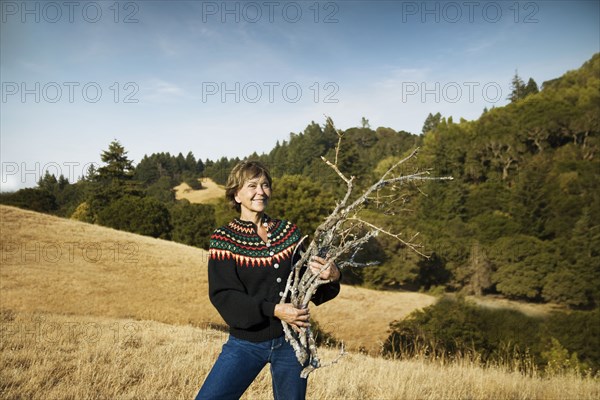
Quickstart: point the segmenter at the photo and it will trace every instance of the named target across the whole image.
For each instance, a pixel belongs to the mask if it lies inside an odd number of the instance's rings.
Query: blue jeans
[[[196,400],[221,399],[239,399],[266,364],[270,362],[274,400],[287,399],[305,399],[307,383],[306,379],[299,377],[303,366],[299,363],[291,346],[285,340],[284,336],[262,342],[252,342],[236,338],[230,335],[228,340],[223,346],[222,351],[197,395]]]

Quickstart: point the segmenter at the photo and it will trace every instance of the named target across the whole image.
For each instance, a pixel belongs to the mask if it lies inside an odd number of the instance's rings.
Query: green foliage
[[[500,238],[491,246],[489,256],[495,268],[493,279],[499,292],[511,298],[540,301],[544,276],[556,270],[556,255],[551,254],[552,249],[544,242],[534,237],[522,235],[515,235]]]
[[[83,222],[92,223],[94,222],[94,217],[91,213],[89,205],[87,202],[82,202],[75,210],[71,215],[70,218],[76,220]]]
[[[133,168],[133,162],[127,158],[127,152],[121,144],[117,140],[113,140],[109,145],[109,148],[101,153],[101,160],[106,164],[98,169],[98,176],[99,180],[124,180],[132,178]]]
[[[204,175],[211,178],[215,182],[220,185],[225,185],[228,177],[229,173],[236,164],[240,162],[240,158],[235,158],[230,160],[225,157],[223,157],[217,161],[211,162],[206,162],[205,164]]]
[[[402,358],[418,356],[451,359],[457,356],[469,355],[483,363],[505,364],[508,358],[521,358],[529,356],[538,368],[545,369],[549,375],[567,370],[582,372],[588,368],[595,372],[600,368],[600,347],[598,343],[600,323],[598,310],[591,312],[556,313],[544,318],[530,317],[514,310],[480,307],[459,297],[455,299],[443,298],[436,304],[414,312],[402,321],[396,321],[390,324],[391,333],[384,345],[384,354]],[[513,362],[522,366],[523,362]]]
[[[600,309],[596,308],[595,310],[589,311],[573,311],[566,313],[560,312],[556,312],[546,319],[542,328],[543,334],[546,339],[544,345],[547,350],[550,346],[548,338],[554,338],[559,341],[561,345],[571,353],[576,353],[579,360],[587,365],[597,372],[600,368]]]
[[[97,222],[102,225],[117,229],[148,236],[167,239],[170,238],[172,228],[170,224],[170,216],[167,207],[159,201],[150,197],[142,198],[125,195],[117,200],[113,201],[98,214]]]
[[[391,333],[384,345],[384,354],[400,357],[412,357],[418,355],[424,355],[428,357],[443,357],[451,359],[457,355],[478,354],[483,362],[491,361],[502,354],[507,345],[515,345],[522,349],[535,347],[539,341],[538,333],[540,321],[528,318],[517,312],[506,310],[499,311],[477,307],[461,298],[455,299],[443,298],[437,303],[422,310],[414,311],[406,320],[393,322],[390,326]]]
[[[172,240],[178,242],[197,247],[208,249],[211,234],[216,227],[215,210],[212,205],[200,204],[192,204],[185,200],[181,200],[174,206],[170,210],[172,230],[171,233]]]
[[[276,180],[273,185],[273,191],[269,206],[268,213],[275,217],[284,218],[293,222],[299,226],[302,232],[310,235],[316,228],[332,210],[334,206],[333,196],[316,183],[305,177],[298,175],[286,175]]]
[[[189,177],[184,180],[184,182],[193,190],[199,190],[203,188],[202,184],[198,178],[193,177]]]
[[[45,175],[39,179],[36,188],[28,188],[19,190],[13,193],[2,193],[0,196],[0,203],[40,212],[52,214],[59,216],[69,216],[83,199],[82,193],[78,189],[77,185],[70,184],[68,180],[61,174],[57,180],[56,176],[46,171]]]
[[[13,193],[4,193],[0,194],[0,203],[39,212],[47,213],[51,213],[56,211],[58,207],[55,196],[46,190],[35,188],[24,188],[26,189],[21,189]]]
[[[223,196],[223,198],[217,200],[214,204],[215,212],[216,226],[222,226],[228,223],[236,217],[239,217],[239,213],[231,206],[227,200]]]
[[[568,350],[562,346],[558,340],[554,338],[550,338],[551,342],[550,349],[541,353],[542,358],[548,363],[545,368],[545,372],[550,376],[559,375],[567,373],[573,373],[580,375],[589,368],[585,363],[581,363],[579,360],[576,352],[569,354]]]
[[[166,204],[175,202],[176,196],[175,198],[174,184],[173,180],[167,176],[161,176],[158,180],[146,187],[145,192],[146,196],[152,197]]]
[[[134,178],[145,186],[149,186],[160,180],[165,180],[168,178],[173,187],[182,182],[198,178],[204,171],[204,163],[200,160],[197,161],[191,151],[184,157],[181,152],[176,156],[172,155],[168,152],[154,153],[149,156],[145,155],[135,168]]]
[[[524,82],[516,72],[511,82],[511,93],[508,98],[511,102],[515,102],[524,98],[531,94],[535,94],[539,92],[538,86],[536,82],[530,77],[526,85]]]
[[[441,121],[442,116],[439,112],[434,115],[430,113],[428,115],[425,121],[422,129],[422,133],[424,134],[433,130],[438,126]]]

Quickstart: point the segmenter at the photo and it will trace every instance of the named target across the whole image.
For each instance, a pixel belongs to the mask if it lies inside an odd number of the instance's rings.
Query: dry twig
[[[294,257],[298,252],[301,256],[294,264],[287,281],[281,303],[291,302],[296,308],[306,308],[318,287],[331,281],[319,279],[319,275],[311,273],[309,269],[301,269],[315,256],[326,258],[327,262],[319,272],[326,271],[334,262],[340,269],[349,266],[363,267],[377,263],[357,263],[354,259],[359,250],[373,237],[381,233],[391,236],[398,240],[405,246],[422,256],[427,256],[419,250],[422,246],[414,241],[417,235],[405,240],[400,236],[361,218],[357,215],[375,192],[377,200],[385,199],[388,205],[398,200],[400,196],[392,194],[379,197],[379,191],[384,188],[396,189],[411,182],[426,180],[451,180],[451,177],[429,177],[429,171],[416,171],[407,175],[400,174],[394,175],[400,166],[417,156],[418,149],[413,150],[409,155],[396,163],[385,172],[378,181],[370,186],[349,205],[354,189],[354,176],[347,177],[338,167],[339,153],[341,147],[343,134],[336,130],[338,134],[338,141],[335,151],[335,163],[331,162],[322,156],[321,158],[347,185],[346,193],[329,216],[316,228],[313,238],[304,251],[299,251],[307,236],[301,239],[294,252]],[[291,344],[300,363],[307,366],[303,369],[301,376],[305,378],[315,369],[321,367],[313,334],[310,327],[293,330],[286,322],[282,321],[286,340]],[[343,345],[340,354],[333,363],[337,362],[344,353]],[[333,125],[333,121],[328,116],[327,123]]]

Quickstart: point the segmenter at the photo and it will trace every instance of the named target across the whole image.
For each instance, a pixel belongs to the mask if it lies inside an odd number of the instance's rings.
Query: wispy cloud
[[[140,86],[140,101],[151,103],[170,103],[189,99],[190,97],[185,90],[178,85],[158,78],[153,78]]]
[[[431,72],[431,68],[411,68],[389,67],[387,73],[379,79],[375,80],[372,86],[377,89],[393,90],[401,88],[404,83],[409,82],[418,82],[425,81]]]

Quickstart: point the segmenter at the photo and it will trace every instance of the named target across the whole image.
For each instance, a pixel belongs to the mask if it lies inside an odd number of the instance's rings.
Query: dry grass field
[[[0,270],[0,298],[2,306],[18,311],[36,311],[152,320],[172,324],[191,324],[195,326],[224,323],[207,298],[207,252],[197,248],[102,227],[0,205],[2,256],[2,266]],[[348,349],[366,348],[371,351],[378,351],[378,343],[386,337],[389,322],[402,317],[414,310],[433,303],[435,298],[427,295],[414,293],[389,293],[348,286],[344,286],[337,300],[313,308],[313,314],[325,330],[345,342]]]
[[[208,203],[224,197],[225,190],[209,178],[202,178],[201,181],[203,188],[199,190],[192,190],[189,185],[185,183],[182,183],[174,188],[177,200],[186,199],[193,203]]]
[[[206,252],[200,249],[0,205],[0,234],[1,254],[0,277],[0,399],[58,398],[155,399],[192,398],[218,353],[227,334],[211,328],[223,323],[207,299]],[[351,351],[339,362],[310,376],[309,398],[322,399],[600,399],[600,384],[597,380],[572,376],[546,378],[520,375],[497,367],[481,368],[469,361],[444,365],[422,361],[385,360]],[[313,315],[325,329],[347,343],[349,349],[365,348],[375,351],[379,340],[385,339],[388,322],[435,301],[432,297],[413,293],[389,293],[344,286],[339,298],[313,310]],[[271,398],[270,378],[264,370],[245,398]],[[336,350],[322,349],[321,355],[324,362],[335,358]]]
[[[4,308],[0,315],[2,326],[0,348],[2,367],[0,374],[0,398],[5,399],[192,399],[212,365],[226,336],[223,332],[199,327],[170,325],[154,321],[11,311]],[[336,364],[316,371],[309,378],[308,399],[495,399],[594,400],[600,397],[600,384],[592,379],[573,376],[558,376],[550,379],[518,374],[499,367],[481,368],[468,361],[446,365],[416,360],[410,361],[388,360],[350,352]],[[269,399],[273,396],[267,367],[242,397],[246,399]],[[335,350],[321,349],[322,359],[334,359]]]

